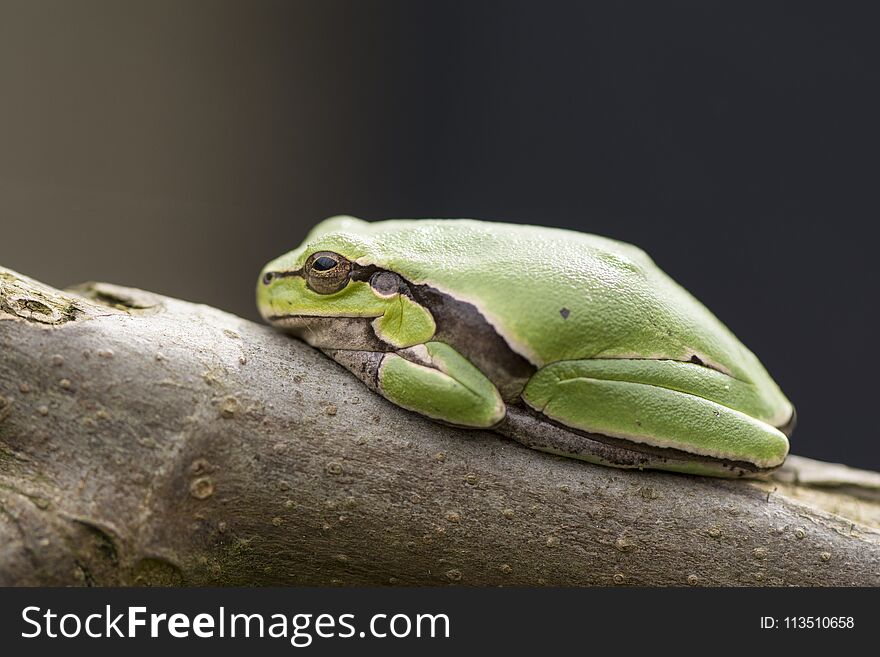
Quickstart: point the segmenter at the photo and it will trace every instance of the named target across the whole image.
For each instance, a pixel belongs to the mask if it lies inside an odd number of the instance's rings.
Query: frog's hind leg
[[[620,467],[653,468],[704,474],[735,476],[769,470],[781,464],[788,452],[788,441],[781,431],[731,406],[753,403],[745,389],[737,390],[737,382],[723,374],[698,365],[668,361],[598,359],[555,363],[538,371],[527,385],[521,397],[534,414],[509,412],[509,420],[498,430],[534,448]]]

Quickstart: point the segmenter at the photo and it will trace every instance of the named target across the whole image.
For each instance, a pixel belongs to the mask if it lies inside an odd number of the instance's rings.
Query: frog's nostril
[[[274,276],[273,272],[268,272],[263,275],[262,282],[266,285],[270,284],[274,278]]]

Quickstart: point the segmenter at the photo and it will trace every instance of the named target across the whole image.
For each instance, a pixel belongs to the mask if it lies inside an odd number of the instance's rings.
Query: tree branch
[[[878,475],[794,458],[776,482],[728,481],[660,473],[620,471],[542,454],[495,435],[440,426],[383,401],[331,360],[294,339],[215,309],[105,284],[90,284],[65,293],[0,268],[0,585],[132,584],[477,585],[880,585],[880,511]]]

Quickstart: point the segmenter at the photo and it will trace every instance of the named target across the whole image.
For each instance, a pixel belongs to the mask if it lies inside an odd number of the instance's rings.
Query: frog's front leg
[[[441,342],[429,342],[410,348],[390,353],[336,350],[327,352],[385,398],[397,405],[439,421],[460,426],[479,428],[491,428],[505,417],[506,407],[496,387],[484,374],[453,348]]]

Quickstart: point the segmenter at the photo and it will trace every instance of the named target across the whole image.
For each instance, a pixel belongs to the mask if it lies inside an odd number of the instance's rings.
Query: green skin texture
[[[425,285],[474,306],[511,350],[537,368],[516,400],[562,426],[620,439],[637,452],[641,446],[673,449],[700,457],[686,466],[656,467],[702,474],[719,474],[710,464],[718,459],[749,463],[762,470],[779,466],[788,454],[788,438],[778,429],[792,417],[793,407],[755,356],[704,306],[657,267],[643,251],[634,246],[598,236],[559,229],[468,220],[395,220],[367,222],[350,217],[333,217],[318,224],[298,248],[269,263],[262,272],[289,273],[256,287],[260,314],[273,323],[278,316],[375,318],[371,324],[377,336],[398,350],[416,346],[420,357],[411,357],[412,350],[386,355],[378,372],[379,392],[394,403],[437,420],[466,427],[491,428],[504,418],[507,406],[493,383],[452,346],[433,340],[436,328],[431,312],[403,294],[380,295],[365,281],[352,281],[333,295],[313,292],[302,276],[288,274],[302,269],[311,253],[333,251],[362,266],[372,265],[397,274],[411,285]],[[338,344],[316,344],[323,348],[346,349],[344,339]]]

